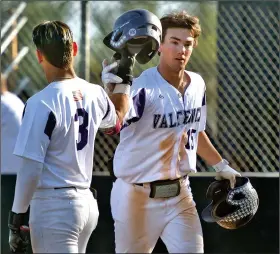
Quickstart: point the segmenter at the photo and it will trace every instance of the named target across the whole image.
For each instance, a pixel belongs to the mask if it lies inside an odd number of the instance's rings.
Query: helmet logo
[[[128,31],[130,32],[128,32],[131,37],[135,36],[136,34],[136,29],[133,28]]]

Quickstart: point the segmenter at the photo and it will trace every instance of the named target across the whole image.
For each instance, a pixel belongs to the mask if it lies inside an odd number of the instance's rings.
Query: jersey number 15
[[[192,129],[191,129],[187,131],[188,138],[187,143],[185,147],[187,148],[185,149],[192,150],[194,149],[194,135],[192,135],[196,133],[196,130]]]

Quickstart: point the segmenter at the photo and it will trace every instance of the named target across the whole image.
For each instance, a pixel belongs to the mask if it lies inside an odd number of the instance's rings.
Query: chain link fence
[[[252,171],[273,172],[279,170],[279,47],[279,2],[271,2],[267,1],[248,4],[240,3],[224,3],[219,9],[219,13],[217,33],[219,38],[218,45],[218,106],[217,115],[220,120],[217,122],[218,128],[217,140],[219,146],[223,148],[225,156],[238,167],[248,171]]]
[[[201,22],[202,30],[198,46],[194,51],[187,69],[198,73],[204,78],[207,88],[207,101],[208,109],[207,132],[211,140],[222,155],[230,161],[232,166],[247,172],[278,172],[279,142],[279,3],[275,1],[262,3],[258,2],[223,1],[219,2],[198,2],[186,1],[178,2],[146,1],[141,4],[133,1],[96,1],[87,3],[91,13],[89,29],[90,43],[90,82],[101,84],[100,75],[102,68],[101,63],[104,58],[110,59],[113,52],[104,45],[102,40],[111,30],[116,19],[124,12],[131,9],[140,8],[148,9],[160,17],[173,10],[187,10],[190,14],[198,16]],[[31,36],[32,28],[42,20],[62,20],[70,26],[74,34],[74,39],[79,43],[81,39],[81,3],[72,1],[28,2],[21,16],[29,18],[17,36],[18,49],[28,46],[29,52],[9,76],[8,80],[10,89],[16,91],[24,101],[47,84],[41,68],[37,63],[35,52]],[[94,174],[107,174],[107,161],[113,154],[119,140],[118,136],[107,136],[98,132],[95,147]],[[2,27],[21,2],[7,1],[2,3],[1,14]],[[11,46],[1,56],[2,73],[11,63],[13,59]],[[145,65],[136,64],[134,73],[137,77],[145,69],[157,65],[159,57],[155,56],[152,61]],[[78,55],[75,59],[75,66],[78,76],[81,70],[83,60]],[[197,166],[199,172],[211,171],[200,158]]]

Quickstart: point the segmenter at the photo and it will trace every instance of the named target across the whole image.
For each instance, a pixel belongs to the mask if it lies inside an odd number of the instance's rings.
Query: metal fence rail
[[[187,69],[200,73],[204,79],[207,87],[208,118],[206,131],[221,154],[230,161],[232,166],[246,172],[278,172],[279,146],[279,19],[279,5],[278,1],[252,2],[231,1],[211,2],[193,2],[189,1],[175,2],[151,1],[140,3],[132,1],[123,2],[119,1],[101,2],[95,1],[87,3],[91,14],[89,22],[90,58],[90,82],[100,84],[101,63],[104,58],[110,59],[113,52],[104,45],[102,41],[105,35],[110,32],[117,17],[125,11],[136,8],[145,8],[160,16],[173,10],[180,10],[184,9],[200,18],[202,32],[198,46],[194,51]],[[46,85],[46,81],[42,71],[37,62],[31,38],[32,28],[39,22],[43,20],[61,20],[69,24],[79,45],[81,41],[81,3],[72,1],[43,2],[28,2],[22,14],[29,19],[17,37],[20,45],[28,45],[31,51],[20,64],[20,68],[12,73],[9,79],[10,87],[15,91],[21,83],[24,88],[20,95],[24,100]],[[119,140],[118,136],[111,137],[98,132],[95,147],[94,170],[97,175],[107,171],[107,161],[113,154]],[[7,20],[18,7],[11,1],[2,3],[1,12],[2,22]],[[145,65],[136,64],[134,73],[137,77],[142,71],[157,64],[157,56],[151,62]],[[8,47],[1,57],[2,68],[5,69],[11,61],[11,51]],[[81,57],[77,56],[75,60],[75,66],[78,74],[83,73]],[[199,158],[198,163],[198,171],[205,172],[212,170]],[[22,82],[25,76],[29,77],[29,84]]]

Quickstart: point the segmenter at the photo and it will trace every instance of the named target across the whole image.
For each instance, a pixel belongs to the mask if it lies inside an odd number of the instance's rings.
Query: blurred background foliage
[[[123,12],[133,9],[142,8],[147,9],[160,17],[172,10],[185,10],[199,17],[203,31],[199,40],[199,45],[195,50],[187,69],[200,73],[206,81],[209,95],[208,103],[212,104],[215,100],[216,72],[216,27],[217,11],[215,2],[175,2],[153,1],[147,1],[140,3],[133,1],[98,1],[89,3],[91,15],[90,30],[90,82],[94,83],[101,84],[100,75],[102,68],[101,62],[105,58],[111,59],[113,52],[103,44],[103,38],[112,30],[114,22]],[[27,23],[21,30],[18,37],[19,48],[23,46],[28,46],[30,51],[15,73],[14,71],[9,78],[9,83],[14,89],[21,78],[28,76],[31,80],[26,89],[28,95],[32,95],[36,91],[40,90],[46,85],[46,81],[40,66],[36,62],[35,48],[33,44],[31,35],[33,26],[44,20],[61,20],[69,24],[74,34],[75,39],[79,45],[81,38],[81,13],[80,2],[70,1],[42,1],[28,3],[22,15],[28,17]],[[2,3],[2,24],[9,18],[14,9],[18,6],[20,2],[12,1],[6,1]],[[157,55],[152,61],[145,65],[136,64],[135,69],[135,76],[138,76],[143,70],[156,65],[158,61]],[[10,63],[10,53],[8,50],[1,61],[3,69]],[[75,60],[75,67],[79,75],[80,59],[79,54]]]

